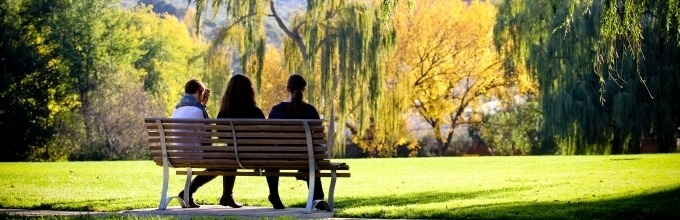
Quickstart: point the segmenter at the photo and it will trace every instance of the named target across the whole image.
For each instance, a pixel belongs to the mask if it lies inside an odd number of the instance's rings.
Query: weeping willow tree
[[[267,17],[272,17],[287,37],[284,41],[284,55],[286,64],[290,71],[302,74],[308,81],[307,95],[309,102],[321,110],[329,126],[329,145],[334,146],[334,156],[344,156],[344,132],[335,132],[336,128],[342,131],[349,118],[358,123],[361,131],[370,117],[386,129],[394,120],[388,117],[395,114],[380,114],[379,110],[389,111],[391,108],[378,108],[381,98],[381,89],[384,85],[383,64],[393,44],[394,30],[389,28],[389,23],[383,21],[389,14],[396,1],[388,0],[374,4],[361,1],[307,1],[306,10],[293,17],[289,25],[278,15],[274,1],[196,0],[196,21],[200,21],[202,14],[209,5],[213,10],[213,14],[226,13],[230,23],[220,28],[213,44],[213,49],[223,45],[231,45],[235,47],[245,73],[253,76],[259,89],[265,49],[264,30],[264,22]],[[394,102],[386,101],[387,105]]]
[[[582,154],[625,153],[639,153],[642,140],[654,140],[660,152],[668,152],[675,148],[675,133],[680,123],[680,97],[676,94],[680,89],[680,55],[680,1],[675,0],[663,1],[601,0],[579,1],[514,1],[506,0],[499,4],[498,20],[495,31],[496,46],[506,59],[506,68],[511,70],[524,68],[532,74],[539,84],[545,122],[543,131],[548,139],[544,140],[543,144],[559,143],[564,153]]]

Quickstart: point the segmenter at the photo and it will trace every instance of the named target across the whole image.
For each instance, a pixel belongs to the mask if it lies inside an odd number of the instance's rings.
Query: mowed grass
[[[339,179],[336,188],[336,217],[357,218],[447,218],[574,219],[664,219],[680,217],[680,154],[661,154],[657,155],[505,157],[408,158],[386,159],[334,159],[350,164],[352,177]],[[104,211],[113,211],[157,207],[162,179],[162,168],[149,161],[125,161],[118,162],[8,163],[0,163],[0,207],[5,208]],[[238,201],[250,206],[269,206],[265,177],[237,177],[234,195]],[[290,207],[303,207],[306,201],[306,186],[293,178],[281,178],[280,193],[284,204]],[[194,196],[198,204],[217,204],[221,193],[222,179],[218,178],[200,189]],[[183,188],[184,178],[176,175],[172,170],[169,195],[175,195]],[[324,186],[327,190],[329,179],[324,177]],[[178,205],[174,200],[170,205]]]

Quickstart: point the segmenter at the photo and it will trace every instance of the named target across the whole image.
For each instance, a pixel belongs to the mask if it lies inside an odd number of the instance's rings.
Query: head
[[[203,98],[206,93],[209,93],[209,90],[200,80],[196,79],[190,79],[185,85],[185,93],[192,95],[197,98],[201,103],[205,100]]]
[[[287,89],[290,94],[291,98],[291,111],[296,115],[301,115],[302,113],[303,93],[305,89],[307,83],[302,76],[297,74],[294,74],[289,77],[287,84]]]
[[[244,107],[256,106],[254,92],[251,81],[244,75],[240,74],[236,74],[231,77],[226,88],[223,96],[221,102],[220,112],[225,112],[230,115],[234,114],[240,111],[245,109]]]

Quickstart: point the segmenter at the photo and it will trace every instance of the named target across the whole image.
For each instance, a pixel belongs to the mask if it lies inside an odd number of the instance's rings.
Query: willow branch
[[[296,27],[292,31],[286,26],[281,18],[276,11],[275,7],[274,6],[274,1],[270,2],[270,9],[272,13],[270,16],[274,17],[279,27],[283,30],[285,34],[293,39],[296,43],[299,49],[304,61],[308,60],[309,58],[307,52],[306,54],[307,49],[302,38],[300,33],[299,30],[301,24]]]

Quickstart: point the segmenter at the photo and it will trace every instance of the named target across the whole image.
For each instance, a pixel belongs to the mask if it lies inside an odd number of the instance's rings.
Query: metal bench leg
[[[159,203],[159,210],[165,210],[169,202],[173,197],[167,197],[168,184],[169,178],[169,169],[170,163],[168,159],[165,138],[165,133],[161,121],[157,119],[156,122],[160,136],[160,141],[161,151],[163,158],[163,182],[161,192],[161,197]]]
[[[163,168],[163,181],[161,193],[161,196],[159,204],[159,210],[165,210],[169,201],[167,197],[168,183],[169,174],[169,170],[168,166],[164,164],[165,165]]]
[[[335,169],[334,169],[330,172],[332,173],[330,186],[329,189],[329,194],[328,201],[330,209],[327,210],[330,211],[334,211],[334,190],[336,182],[337,174]]]
[[[315,204],[313,200],[313,198],[315,187],[315,173],[314,171],[310,169],[311,171],[309,175],[308,184],[308,188],[309,192],[308,193],[308,197],[307,204],[305,210],[305,214],[311,214]]]
[[[314,201],[313,198],[315,190],[315,182],[316,170],[318,167],[315,160],[313,149],[313,143],[311,134],[311,130],[308,122],[304,121],[303,123],[305,130],[306,135],[309,164],[308,169],[309,167],[308,191],[309,189],[308,195],[308,199],[305,211],[306,214],[312,214],[312,209],[318,205],[323,205],[326,210],[330,210],[329,204],[322,200],[318,200]]]

